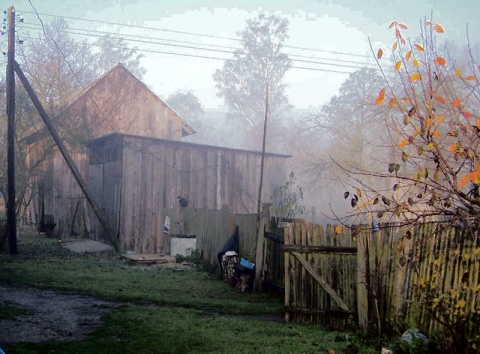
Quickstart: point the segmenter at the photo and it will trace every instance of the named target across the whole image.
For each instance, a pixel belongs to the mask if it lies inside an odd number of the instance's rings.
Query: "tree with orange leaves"
[[[470,48],[468,62],[462,66],[437,45],[446,31],[441,25],[428,21],[424,22],[418,41],[413,41],[404,36],[409,27],[394,20],[389,26],[395,37],[391,50],[390,61],[386,61],[384,49],[372,50],[385,80],[376,97],[375,104],[390,109],[384,137],[389,143],[389,157],[383,173],[354,169],[344,169],[360,186],[356,185],[354,190],[362,193],[344,193],[345,198],[353,196],[358,202],[350,217],[367,216],[377,221],[388,221],[393,219],[406,223],[431,219],[459,223],[465,223],[476,219],[480,213],[480,66],[476,64]],[[391,179],[391,188],[379,190],[377,185],[365,183],[364,175]],[[393,80],[388,72],[393,71],[395,75]]]

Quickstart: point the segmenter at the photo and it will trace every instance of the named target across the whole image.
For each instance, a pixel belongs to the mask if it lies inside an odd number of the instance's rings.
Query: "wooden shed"
[[[90,184],[97,200],[106,213],[119,238],[122,249],[145,253],[160,252],[168,252],[168,239],[164,239],[163,227],[167,211],[178,206],[177,197],[182,196],[190,202],[188,208],[226,210],[238,213],[256,213],[260,173],[261,153],[253,151],[241,150],[122,134],[112,134],[93,140],[90,144]],[[262,201],[270,201],[274,186],[285,184],[287,155],[267,153],[265,159],[264,187],[262,195]],[[106,241],[100,223],[95,223],[92,228],[92,233],[96,239]]]
[[[70,153],[85,181],[89,180],[89,165],[88,142],[92,139],[114,133],[123,133],[140,135],[155,138],[178,140],[196,132],[185,121],[127,69],[121,64],[119,64],[76,94],[69,98],[68,103],[57,117],[53,117],[54,124]],[[66,237],[73,234],[88,234],[91,227],[91,221],[86,214],[87,203],[80,188],[67,166],[63,158],[50,137],[46,128],[38,129],[24,140],[27,145],[27,165],[32,173],[29,178],[33,188],[30,210],[33,222],[38,223],[45,217],[57,223],[55,232]]]
[[[119,64],[79,93],[70,98],[69,103],[54,121],[80,172],[117,235],[122,249],[140,252],[168,252],[163,232],[166,210],[176,207],[179,195],[187,198],[192,207],[205,209],[227,210],[237,213],[256,213],[260,173],[261,153],[257,152],[181,142],[182,137],[195,133],[189,125],[122,65]],[[47,218],[56,224],[55,232],[62,237],[80,235],[106,241],[104,232],[82,192],[60,153],[53,144],[44,130],[39,130],[25,140],[28,146],[27,163],[29,167],[37,166],[30,177],[33,187],[31,209],[34,222]],[[285,183],[287,155],[266,154],[263,201],[270,202],[273,186]]]

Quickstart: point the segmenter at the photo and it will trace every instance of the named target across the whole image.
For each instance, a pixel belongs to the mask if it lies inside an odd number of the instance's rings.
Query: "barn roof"
[[[182,136],[186,136],[190,135],[195,134],[196,131],[173,109],[168,105],[153,92],[144,82],[139,79],[132,73],[123,65],[123,64],[119,63],[94,81],[92,82],[83,89],[73,94],[67,101],[68,103],[65,108],[67,108],[75,103],[79,99],[83,96],[86,95],[101,82],[106,79],[115,72],[121,71],[123,75],[124,74],[129,75],[136,80],[153,96],[155,100],[168,109],[172,112],[177,119],[181,122],[182,130]]]
[[[195,143],[180,141],[171,140],[151,137],[148,137],[130,134],[117,133],[113,133],[97,138],[93,139],[89,142],[89,146],[97,145],[101,145],[110,141],[120,140],[126,138],[131,138],[149,141],[174,145],[198,147],[202,148],[222,150],[232,151],[243,152],[260,155],[263,152],[252,150],[231,148],[219,146],[207,145]],[[264,156],[287,158],[291,158],[292,155],[276,153],[266,152]]]

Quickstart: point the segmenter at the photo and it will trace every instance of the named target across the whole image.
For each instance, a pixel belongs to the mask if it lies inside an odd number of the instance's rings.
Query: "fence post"
[[[269,215],[269,209],[268,204],[263,204],[262,212],[259,221],[257,236],[256,254],[255,265],[255,278],[254,289],[258,292],[262,292],[262,287],[264,275],[264,265],[265,259],[264,255],[265,239],[265,223],[266,215]]]
[[[369,274],[367,274],[367,267],[368,257],[367,252],[368,236],[369,232],[362,230],[357,234],[357,301],[358,325],[363,333],[367,333],[368,329],[368,321],[369,317],[368,308],[368,287],[367,283],[369,280]]]

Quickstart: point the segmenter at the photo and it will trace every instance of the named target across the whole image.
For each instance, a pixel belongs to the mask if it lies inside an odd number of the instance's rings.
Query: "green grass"
[[[262,294],[240,294],[216,277],[195,268],[180,271],[154,266],[133,266],[113,253],[78,255],[64,249],[58,240],[41,238],[37,236],[23,236],[19,242],[19,255],[14,257],[0,253],[0,285],[51,289],[64,293],[85,294],[108,300],[123,301],[129,304],[104,317],[105,325],[82,341],[72,342],[52,341],[41,343],[19,343],[10,345],[8,353],[213,353],[327,353],[331,348],[338,353],[350,346],[358,347],[360,353],[375,353],[374,349],[365,347],[353,336],[326,330],[320,326],[291,324],[263,320],[257,315],[282,313],[283,299]]]
[[[6,301],[7,302],[0,303],[0,320],[15,320],[17,317],[22,316],[26,316],[32,314],[32,311],[24,309],[20,307],[19,307],[13,303]]]

